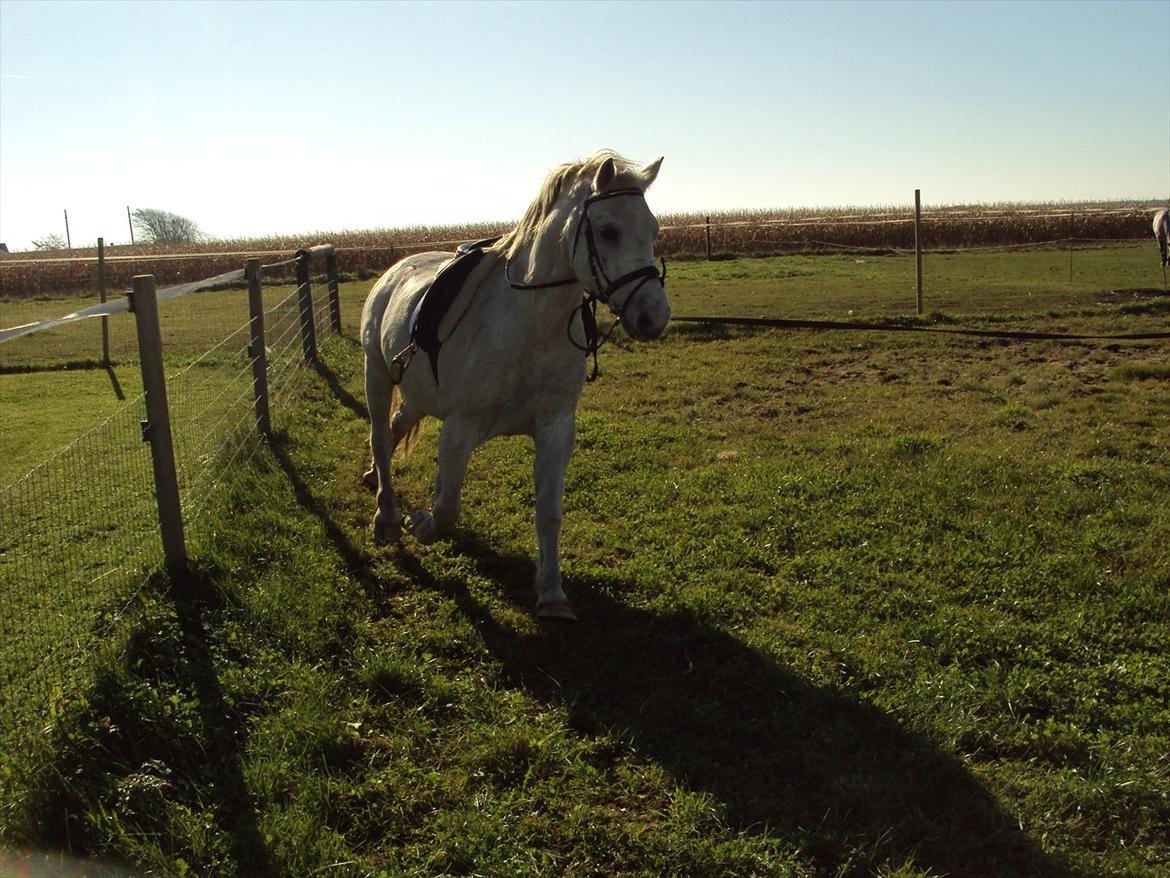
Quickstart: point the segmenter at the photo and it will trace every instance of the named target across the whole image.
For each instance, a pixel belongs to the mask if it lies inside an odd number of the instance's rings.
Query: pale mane
[[[589,185],[600,167],[607,159],[613,159],[617,170],[617,175],[611,188],[635,187],[643,189],[645,181],[639,173],[637,165],[610,150],[601,150],[581,161],[563,164],[553,169],[547,176],[538,193],[515,228],[500,239],[494,246],[509,259],[515,257],[522,248],[536,241],[559,200],[565,194],[576,192],[580,187]]]

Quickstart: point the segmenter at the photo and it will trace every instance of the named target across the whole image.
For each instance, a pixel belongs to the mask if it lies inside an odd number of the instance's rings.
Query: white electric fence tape
[[[0,343],[39,331],[67,324],[87,318],[109,316],[131,310],[129,296],[122,296],[117,299],[68,314],[58,318],[42,320],[0,330]],[[246,275],[244,269],[237,269],[213,277],[165,288],[157,292],[157,298],[160,303],[211,287],[240,280]],[[313,259],[334,251],[332,244],[312,246],[308,251]],[[296,263],[296,258],[261,266],[262,270],[287,266]]]

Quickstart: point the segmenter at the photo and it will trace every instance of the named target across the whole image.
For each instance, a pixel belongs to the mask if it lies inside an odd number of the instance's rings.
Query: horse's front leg
[[[471,453],[480,441],[480,433],[471,426],[457,417],[444,421],[439,438],[439,462],[433,498],[433,512],[419,510],[412,513],[407,527],[414,537],[423,543],[429,543],[449,532],[459,520],[461,506],[460,495]]]
[[[539,617],[575,620],[576,616],[563,590],[560,570],[558,545],[562,518],[562,506],[565,477],[575,438],[575,420],[571,415],[566,419],[552,423],[539,430],[535,437],[535,465],[534,469],[536,493],[535,523],[539,557],[536,578],[537,603],[536,612]]]

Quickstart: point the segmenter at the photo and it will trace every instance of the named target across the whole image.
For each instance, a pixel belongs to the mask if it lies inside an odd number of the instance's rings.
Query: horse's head
[[[644,193],[657,176],[662,161],[661,157],[641,169],[619,169],[612,156],[600,164],[580,206],[571,251],[574,272],[591,293],[618,315],[627,333],[636,340],[652,340],[662,335],[670,320],[671,308],[664,289],[665,264],[661,275],[655,265],[654,243],[660,226],[645,201]]]

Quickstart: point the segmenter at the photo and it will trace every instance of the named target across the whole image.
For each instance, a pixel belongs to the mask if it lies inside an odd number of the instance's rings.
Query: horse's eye
[[[600,231],[600,236],[602,240],[611,243],[617,242],[619,237],[619,231],[616,226],[608,225],[602,227]]]

